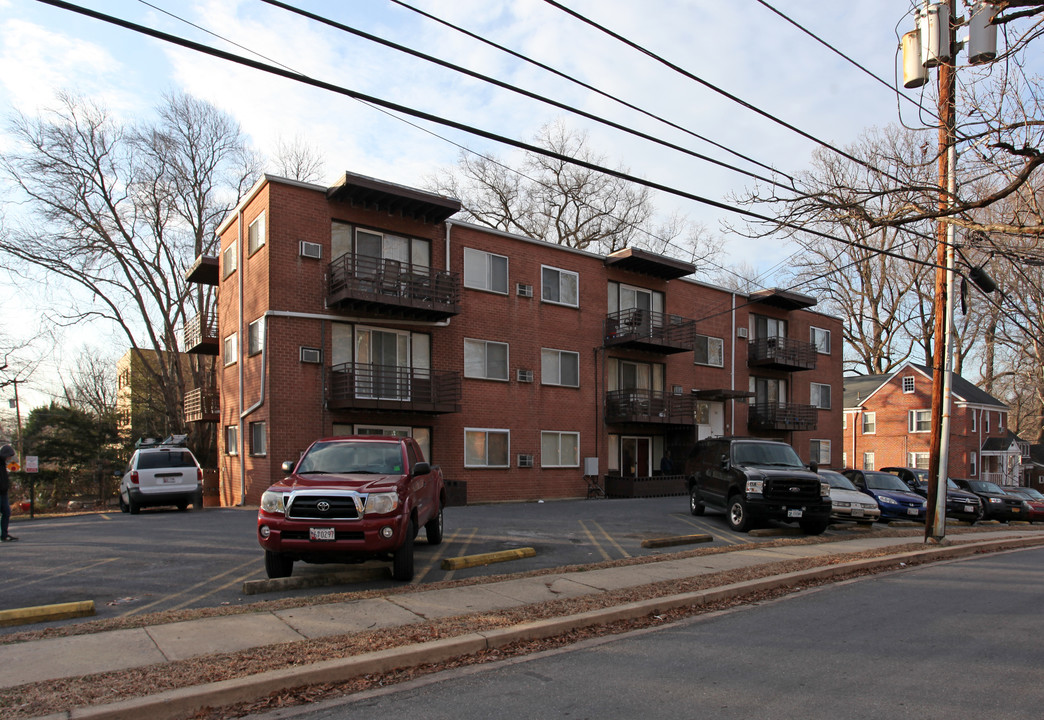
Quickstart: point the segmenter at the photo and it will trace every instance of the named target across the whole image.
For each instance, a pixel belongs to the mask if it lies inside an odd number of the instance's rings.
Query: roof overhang
[[[200,255],[195,261],[185,274],[185,278],[188,282],[215,285],[219,284],[219,262],[218,257],[214,256]]]
[[[327,198],[336,201],[346,202],[356,206],[402,216],[430,223],[440,223],[459,211],[462,206],[459,200],[432,193],[346,172],[339,182],[327,189]]]
[[[753,292],[748,296],[751,302],[755,302],[787,310],[794,310],[803,309],[815,306],[818,301],[814,298],[806,295],[777,288],[773,288]]]
[[[693,274],[696,270],[694,265],[677,259],[659,255],[636,248],[624,248],[606,256],[604,262],[606,266],[666,279],[674,279]]]

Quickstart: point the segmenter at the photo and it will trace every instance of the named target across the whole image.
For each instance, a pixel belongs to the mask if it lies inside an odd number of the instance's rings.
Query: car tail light
[[[197,468],[197,480],[201,485],[203,482],[203,472],[201,468]]]
[[[139,475],[136,470],[132,471],[130,477],[131,483],[136,485],[139,484]]]

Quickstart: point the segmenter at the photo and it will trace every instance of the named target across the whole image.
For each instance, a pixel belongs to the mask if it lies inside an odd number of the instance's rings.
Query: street
[[[777,600],[687,620],[670,626],[585,642],[571,647],[500,663],[450,671],[409,683],[309,707],[255,715],[255,719],[345,720],[392,716],[483,720],[490,717],[531,718],[565,717],[622,720],[638,717],[671,718],[773,718],[848,719],[989,717],[994,720],[1042,717],[1039,668],[1044,664],[1044,620],[1039,609],[1044,591],[1044,549],[1035,549],[938,564],[827,586]]]

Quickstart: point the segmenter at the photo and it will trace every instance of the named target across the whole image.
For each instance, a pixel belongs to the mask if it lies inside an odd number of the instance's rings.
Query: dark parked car
[[[881,471],[846,469],[841,473],[849,478],[860,490],[875,498],[881,511],[880,519],[884,521],[902,519],[923,521],[926,511],[926,500],[915,494],[895,475]]]
[[[1026,519],[1032,522],[1044,521],[1044,495],[1035,489],[1026,487],[1008,487],[1006,486],[1002,488],[1008,493],[1021,498],[1026,502],[1026,509],[1027,515]]]
[[[980,480],[954,479],[955,483],[962,489],[975,493],[982,500],[984,508],[984,519],[990,519],[1006,521],[1016,519],[1025,519],[1027,514],[1022,499],[1008,494],[997,485],[991,482]]]
[[[784,442],[748,437],[716,437],[698,441],[688,455],[685,470],[690,498],[690,513],[702,516],[705,506],[723,509],[732,530],[745,532],[757,523],[770,519],[798,523],[805,534],[821,534],[829,524],[831,510],[830,485],[816,474],[814,462],[811,470],[805,466],[794,449]]]
[[[973,523],[982,519],[984,511],[981,500],[973,493],[960,489],[952,479],[947,479],[945,509],[946,517],[967,521]],[[895,467],[886,467],[881,470],[896,475],[914,492],[924,498],[928,498],[928,471],[921,468]]]

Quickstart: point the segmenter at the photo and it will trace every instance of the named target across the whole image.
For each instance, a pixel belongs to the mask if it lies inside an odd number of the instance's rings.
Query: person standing
[[[16,537],[11,536],[8,531],[11,513],[9,499],[9,492],[10,480],[7,468],[8,460],[16,454],[14,449],[9,445],[4,444],[0,449],[0,542],[17,541]]]
[[[660,465],[661,474],[665,475],[669,475],[673,474],[673,463],[670,450],[666,450],[661,460]]]

